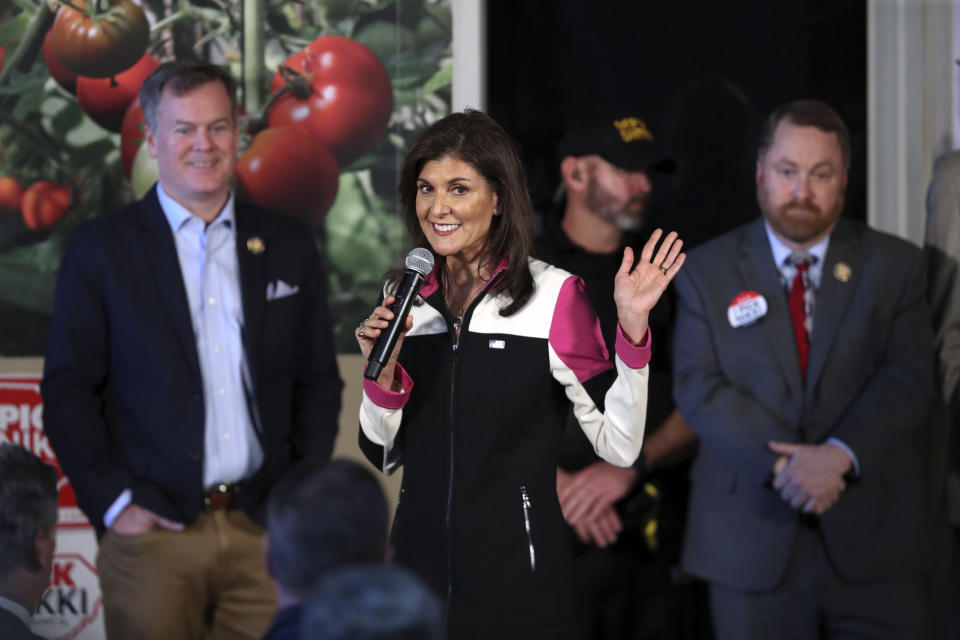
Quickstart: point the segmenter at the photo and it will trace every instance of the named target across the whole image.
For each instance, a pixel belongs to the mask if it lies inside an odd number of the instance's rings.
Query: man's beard
[[[630,199],[621,206],[617,205],[609,195],[593,182],[588,190],[586,204],[592,212],[603,220],[626,232],[636,231],[640,229],[643,223],[643,212],[648,198],[644,196]]]
[[[765,218],[773,229],[780,235],[790,241],[799,244],[804,244],[826,233],[831,229],[838,219],[843,206],[843,197],[839,197],[829,215],[824,215],[823,210],[808,200],[792,200],[785,204],[775,207],[770,203],[765,190],[758,184],[757,192],[758,202]],[[796,215],[797,210],[808,212],[808,215]]]

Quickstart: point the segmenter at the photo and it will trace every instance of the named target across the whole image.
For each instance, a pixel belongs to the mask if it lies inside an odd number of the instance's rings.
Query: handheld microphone
[[[405,269],[403,277],[394,294],[395,301],[389,308],[394,313],[394,317],[375,342],[364,373],[364,377],[376,381],[389,358],[404,327],[410,308],[426,277],[432,271],[434,264],[433,254],[426,248],[415,248],[408,253],[405,262]]]

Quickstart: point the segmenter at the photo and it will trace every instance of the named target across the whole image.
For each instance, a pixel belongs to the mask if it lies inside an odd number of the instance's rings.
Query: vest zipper
[[[449,420],[449,466],[445,521],[446,529],[448,586],[445,607],[445,628],[449,628],[449,616],[453,593],[453,549],[452,526],[452,502],[454,479],[455,450],[454,443],[454,428],[456,380],[457,367],[459,360],[459,354],[456,350],[459,339],[455,333],[451,333],[454,337],[450,373]]]
[[[462,352],[459,348],[460,337],[467,331],[473,311],[486,295],[486,291],[499,279],[497,273],[481,291],[465,311],[459,332],[455,331],[453,326],[449,319],[449,313],[446,313],[448,329],[451,337],[451,344],[452,356],[450,364],[449,426],[449,470],[447,492],[445,521],[446,529],[448,585],[444,616],[444,626],[449,630],[449,617],[453,594],[453,570],[452,502],[454,483],[455,457],[455,415],[456,379]]]
[[[529,549],[530,565],[531,572],[535,572],[535,549],[532,537],[532,530],[529,512],[532,506],[525,485],[521,485],[521,494],[525,528],[526,532]]]

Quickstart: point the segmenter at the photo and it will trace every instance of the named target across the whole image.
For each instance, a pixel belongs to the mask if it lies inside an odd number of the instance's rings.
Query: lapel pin
[[[246,246],[247,250],[253,254],[258,255],[262,254],[265,250],[265,245],[263,241],[259,236],[253,236],[247,239]]]
[[[754,291],[743,291],[736,296],[730,304],[727,311],[728,321],[733,328],[740,328],[754,323],[767,314],[768,310],[767,302],[762,295]]]
[[[834,265],[833,274],[836,280],[843,283],[848,282],[852,276],[852,269],[846,262],[839,262]]]

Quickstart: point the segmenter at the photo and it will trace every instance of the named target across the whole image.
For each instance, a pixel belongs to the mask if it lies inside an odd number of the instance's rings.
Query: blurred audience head
[[[325,574],[340,566],[382,563],[386,554],[387,506],[383,490],[373,473],[358,463],[347,459],[335,459],[322,466],[303,463],[290,471],[271,492],[267,507],[267,534],[264,539],[265,557],[268,572],[275,579],[281,606],[294,603],[308,594]]]
[[[442,606],[438,597],[418,578],[411,571],[395,566],[377,566],[346,568],[326,576],[306,602],[302,616],[300,639],[347,640],[440,640],[444,639]]]
[[[3,442],[0,446],[0,595],[15,601],[30,609],[38,602],[49,583],[53,560],[58,503],[57,474],[55,469],[21,447]]]

